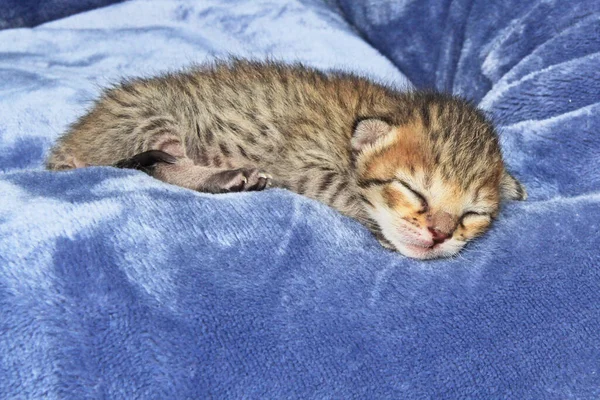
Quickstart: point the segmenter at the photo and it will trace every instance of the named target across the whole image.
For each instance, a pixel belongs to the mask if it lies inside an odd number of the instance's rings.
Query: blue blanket
[[[35,26],[45,22],[81,12],[98,7],[119,2],[124,0],[0,0],[0,29]]]
[[[0,289],[0,398],[178,398],[371,398],[597,399],[600,392],[600,4],[595,0],[573,1],[559,6],[558,1],[331,1],[307,0],[128,1],[30,28],[0,31]],[[453,259],[420,262],[384,250],[363,227],[321,204],[283,190],[223,195],[202,194],[167,185],[138,172],[96,167],[55,174],[40,168],[51,142],[87,107],[103,86],[123,76],[148,75],[229,54],[301,61],[320,68],[342,67],[399,86],[433,87],[451,90],[473,98],[498,121],[509,167],[528,186],[530,201],[507,204],[492,230]]]

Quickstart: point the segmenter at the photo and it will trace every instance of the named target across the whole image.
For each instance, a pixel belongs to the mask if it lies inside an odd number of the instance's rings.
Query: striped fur
[[[61,170],[93,165],[110,165],[149,150],[160,149],[187,160],[203,173],[242,168],[256,168],[271,174],[276,185],[318,200],[363,223],[377,235],[385,245],[411,256],[416,255],[404,249],[382,228],[395,218],[405,219],[414,212],[410,190],[396,187],[396,181],[409,182],[434,200],[435,206],[457,215],[466,204],[464,199],[476,193],[486,205],[491,220],[495,215],[501,197],[524,198],[525,192],[521,185],[505,172],[497,137],[491,124],[481,113],[465,101],[441,94],[417,92],[402,93],[354,75],[338,72],[325,73],[301,66],[232,60],[159,77],[126,81],[104,92],[89,113],[80,118],[58,142],[51,152],[47,163],[48,169]],[[464,242],[485,230],[479,224],[474,235],[455,230]],[[427,215],[419,215],[421,226],[427,227]]]

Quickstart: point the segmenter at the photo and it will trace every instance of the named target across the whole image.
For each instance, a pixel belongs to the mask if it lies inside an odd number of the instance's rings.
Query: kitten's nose
[[[455,229],[456,229],[457,219],[454,215],[441,210],[436,212],[428,218],[428,229],[432,235],[432,237],[434,244],[438,244],[442,243],[451,237]]]
[[[430,227],[428,228],[432,235],[432,237],[434,244],[438,244],[442,243],[450,237],[452,235],[449,233],[447,233],[435,228]]]

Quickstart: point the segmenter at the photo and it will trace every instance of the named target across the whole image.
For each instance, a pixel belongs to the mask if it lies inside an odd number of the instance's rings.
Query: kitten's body
[[[388,185],[385,180],[401,180],[396,169],[403,168],[413,175],[423,168],[440,172],[441,179],[468,189],[484,178],[499,193],[504,172],[499,146],[493,129],[482,115],[465,102],[446,96],[422,93],[401,93],[358,77],[341,73],[322,73],[305,67],[236,61],[156,78],[135,80],[106,91],[89,114],[82,117],[58,143],[47,162],[50,169],[65,169],[93,165],[113,165],[118,161],[152,149],[163,150],[177,157],[175,165],[161,164],[154,174],[160,179],[194,189],[215,192],[245,187],[223,184],[222,173],[217,180],[213,179],[217,173],[245,168],[255,172],[248,179],[257,179],[256,168],[272,174],[275,184],[323,202],[370,227],[389,246],[397,248],[381,235],[383,227],[366,204],[375,209],[383,201],[392,209],[399,190],[385,194],[391,188],[383,188],[375,195],[371,186]],[[421,154],[410,166],[390,159],[373,163],[375,159],[385,157],[388,146],[400,138],[409,145],[404,150]],[[498,203],[499,196],[490,195],[490,201]],[[416,155],[406,153],[402,157],[409,160]],[[453,221],[454,230],[459,222]]]
[[[351,135],[358,116],[386,116],[390,118],[409,112],[409,107],[401,107],[392,92],[353,76],[345,75],[330,77],[311,70],[285,67],[274,64],[267,66],[243,63],[237,63],[231,68],[224,64],[212,69],[199,69],[185,73],[127,83],[106,92],[96,107],[73,126],[69,134],[63,137],[49,160],[50,168],[59,168],[72,157],[87,165],[111,165],[120,160],[153,148],[153,139],[167,131],[178,137],[185,144],[185,153],[197,164],[220,168],[257,167],[274,175],[277,184],[329,204],[354,217],[357,210],[352,204],[356,193],[351,165]]]

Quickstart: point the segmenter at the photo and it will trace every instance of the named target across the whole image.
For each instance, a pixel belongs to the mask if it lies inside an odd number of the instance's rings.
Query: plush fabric
[[[124,0],[2,0],[0,3],[0,29],[35,26],[42,23],[74,14],[99,7],[119,2]]]
[[[596,193],[600,185],[600,140],[598,136],[600,122],[600,2],[593,0],[581,0],[564,3],[556,0],[523,2],[511,1],[462,0],[452,1],[399,1],[390,0],[357,2],[350,0],[336,0],[348,18],[376,48],[395,62],[417,87],[431,87],[460,94],[476,101],[493,116],[500,126],[509,162],[529,188],[534,200]]]
[[[600,397],[600,130],[598,72],[600,14],[595,1],[573,1],[566,7],[547,1],[444,2],[428,1],[329,2],[288,0],[176,1],[131,1],[83,13],[34,28],[0,31],[0,334],[0,398],[344,398],[438,398],[593,399]],[[506,205],[492,230],[453,259],[421,262],[384,250],[361,225],[318,203],[283,190],[214,196],[169,186],[138,172],[96,167],[57,174],[41,170],[42,161],[53,141],[87,106],[103,86],[123,76],[152,74],[228,54],[296,60],[322,68],[343,67],[405,88],[409,84],[400,70],[417,85],[450,89],[474,99],[498,120],[509,167],[529,188],[530,200]]]

